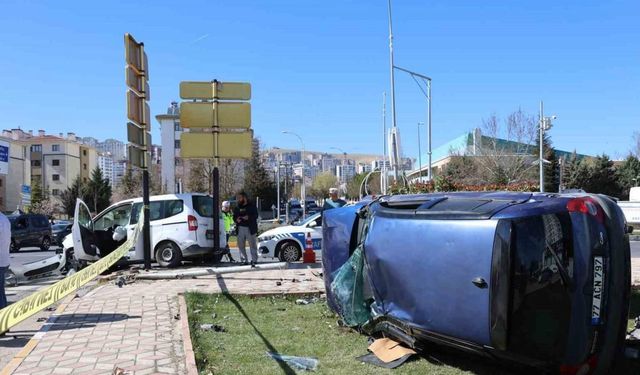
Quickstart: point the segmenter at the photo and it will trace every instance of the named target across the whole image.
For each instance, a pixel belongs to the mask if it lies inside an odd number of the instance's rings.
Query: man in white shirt
[[[5,273],[9,266],[9,257],[11,237],[11,226],[7,217],[0,212],[0,309],[6,307],[7,303],[5,291]]]

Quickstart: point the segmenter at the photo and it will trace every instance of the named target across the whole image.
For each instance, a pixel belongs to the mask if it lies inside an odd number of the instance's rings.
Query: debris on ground
[[[402,365],[410,359],[410,357],[416,354],[414,350],[404,347],[399,343],[388,338],[382,338],[372,342],[368,348],[371,353],[365,355],[357,358],[360,362],[367,363],[380,367],[390,369],[396,368]]]
[[[282,282],[281,281],[277,281],[276,284],[278,286],[282,286]]]
[[[117,367],[115,367],[112,373],[112,375],[128,375],[132,373],[128,371],[126,371],[124,369]]]
[[[174,314],[174,319],[176,320],[180,320],[181,317],[179,313],[175,315]]]
[[[44,310],[47,311],[54,311],[57,309],[54,307],[48,307]]]
[[[195,314],[197,314],[201,312],[203,310],[199,309],[197,309],[192,312]]]
[[[214,324],[201,324],[200,327],[201,330],[206,331],[222,332],[226,332],[226,329],[222,326]]]
[[[217,315],[215,312],[213,313],[212,314],[212,318],[215,319],[216,319]]]
[[[316,371],[318,366],[318,361],[316,358],[304,357],[289,356],[271,352],[267,352],[268,356],[277,361],[283,362],[288,364],[298,370],[309,371]]]
[[[301,282],[297,279],[295,278],[294,278],[290,281],[293,283]]]
[[[319,298],[315,297],[308,299],[298,299],[294,302],[298,305],[306,305],[316,303],[319,301]]]
[[[47,318],[45,317],[39,317],[41,318],[37,318],[37,322],[43,322],[47,321]]]

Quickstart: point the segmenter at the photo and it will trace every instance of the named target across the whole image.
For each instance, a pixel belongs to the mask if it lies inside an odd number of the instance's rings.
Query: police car
[[[282,261],[289,262],[294,262],[300,260],[305,247],[306,239],[309,233],[312,240],[313,246],[313,250],[317,251],[321,250],[322,236],[322,218],[320,212],[309,217],[299,224],[275,228],[265,232],[258,237],[259,244],[258,244],[260,256],[263,257],[278,258]]]

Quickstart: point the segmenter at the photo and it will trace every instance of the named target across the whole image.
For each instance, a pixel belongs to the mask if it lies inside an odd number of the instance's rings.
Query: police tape
[[[0,310],[0,334],[5,332],[14,326],[31,316],[74,292],[105,271],[114,264],[128,252],[136,243],[143,222],[140,218],[138,225],[131,236],[121,245],[115,250],[98,261],[74,274],[52,285],[41,291],[36,292]]]

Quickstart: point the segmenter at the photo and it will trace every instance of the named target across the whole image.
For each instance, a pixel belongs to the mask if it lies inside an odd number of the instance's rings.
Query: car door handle
[[[482,278],[481,277],[477,277],[473,279],[472,282],[476,287],[483,289],[487,288],[488,286],[487,282]]]

